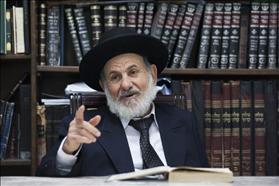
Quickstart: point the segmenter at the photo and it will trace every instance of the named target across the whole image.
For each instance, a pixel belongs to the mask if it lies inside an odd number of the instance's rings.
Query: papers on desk
[[[65,89],[65,93],[66,95],[75,94],[95,94],[99,92],[91,88],[83,82],[78,82],[76,83],[68,84]]]
[[[232,182],[233,178],[233,173],[227,168],[209,168],[187,167],[175,167],[162,166],[158,167],[147,169],[137,171],[133,172],[118,174],[110,176],[107,181],[114,181],[140,179],[147,178],[147,180],[149,176],[156,175],[164,175],[166,180],[167,178],[169,182],[220,182],[225,183]]]

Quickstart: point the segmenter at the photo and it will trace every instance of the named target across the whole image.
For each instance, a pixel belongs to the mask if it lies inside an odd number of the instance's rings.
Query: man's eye
[[[136,70],[131,70],[130,73],[130,75],[134,75],[137,74],[138,71]]]
[[[120,79],[120,76],[116,75],[114,75],[110,77],[110,81],[116,81]]]

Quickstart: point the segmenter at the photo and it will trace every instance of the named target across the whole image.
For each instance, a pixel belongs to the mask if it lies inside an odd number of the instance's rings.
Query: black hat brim
[[[129,53],[135,53],[146,57],[151,64],[155,64],[157,66],[158,76],[164,68],[167,62],[168,57],[168,53],[167,49],[163,43],[153,37],[141,34],[132,33],[124,34],[119,34],[104,41],[96,46],[85,55],[82,60],[79,67],[81,78],[87,85],[96,90],[103,91],[99,84],[100,74],[104,66],[108,60],[120,54]]]

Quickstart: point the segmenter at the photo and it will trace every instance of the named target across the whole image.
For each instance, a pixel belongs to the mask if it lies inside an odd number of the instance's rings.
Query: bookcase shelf
[[[28,175],[34,175],[37,167],[37,153],[38,149],[37,138],[37,132],[36,106],[39,100],[43,97],[42,93],[56,94],[58,92],[64,93],[64,89],[66,85],[80,80],[79,75],[79,66],[70,66],[77,64],[74,57],[74,51],[71,44],[70,35],[68,31],[68,25],[64,24],[65,29],[64,52],[64,65],[70,65],[68,66],[40,66],[39,42],[40,38],[39,32],[40,26],[40,22],[39,9],[41,1],[30,0],[30,13],[31,55],[19,54],[0,55],[1,87],[1,95],[6,95],[19,78],[21,72],[24,71],[28,71],[31,75],[30,81],[31,87],[31,121],[32,125],[31,132],[31,156],[32,160],[1,160],[1,167],[7,168],[12,167],[12,171],[4,174],[9,174],[14,175],[18,168],[17,166],[25,168],[28,167]],[[209,79],[226,80],[234,79],[241,80],[266,79],[279,79],[279,69],[201,69],[195,68],[177,69],[165,68],[161,76],[170,77],[176,80],[205,80]],[[108,5],[128,2],[127,0],[115,1],[79,0],[63,0],[59,1],[55,0],[45,0],[46,10],[53,6],[65,5],[66,8],[76,5],[81,7],[96,4]],[[152,1],[156,3],[161,2],[174,2],[178,3],[193,2],[198,2],[195,0],[177,0],[175,1],[165,0]],[[250,6],[250,0],[231,0],[230,2],[240,2]],[[228,2],[224,0],[203,0],[206,2]],[[198,46],[194,46],[193,53],[198,54]],[[152,0],[136,0],[132,2],[149,2]],[[243,53],[246,58],[242,61],[247,61],[246,51]],[[191,60],[193,61],[197,61],[197,56]],[[14,75],[13,71],[17,71],[20,72]],[[7,82],[4,78],[1,77],[9,78]],[[64,17],[64,18],[66,24],[66,17]],[[87,14],[89,10],[87,7]]]
[[[21,54],[10,54],[6,55],[0,55],[0,58],[1,62],[10,61],[26,60],[30,61],[31,57],[31,55]]]
[[[9,159],[5,160],[1,160],[1,166],[30,166],[31,164],[31,160],[24,160],[12,159]]]
[[[163,70],[162,75],[179,76],[198,76],[219,77],[234,77],[234,78],[239,76],[265,78],[269,77],[272,78],[279,78],[279,69],[199,69],[195,68],[183,69],[175,69],[167,68]],[[40,72],[50,72],[56,73],[54,72],[74,73],[78,73],[79,71],[79,67],[77,66],[37,66],[37,71]]]

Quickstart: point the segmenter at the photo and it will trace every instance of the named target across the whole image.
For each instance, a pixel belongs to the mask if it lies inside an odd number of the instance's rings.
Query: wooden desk
[[[234,183],[169,183],[166,181],[132,181],[110,182],[104,182],[108,177],[86,177],[66,178],[32,177],[13,177],[5,176],[0,178],[1,180],[1,186],[93,186],[91,185],[98,186],[150,186],[180,186],[184,185],[199,186],[275,186],[279,186],[279,176],[275,177],[234,177]]]

